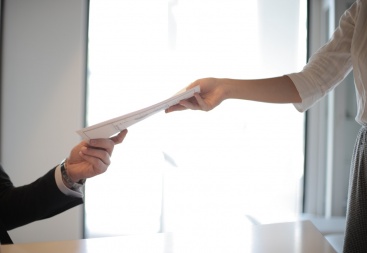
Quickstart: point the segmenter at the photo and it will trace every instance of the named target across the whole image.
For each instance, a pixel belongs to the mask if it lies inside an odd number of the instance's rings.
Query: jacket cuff
[[[83,198],[84,196],[83,191],[82,193],[81,189],[75,190],[73,190],[67,187],[64,183],[62,179],[61,169],[60,165],[58,165],[55,170],[55,180],[58,187],[61,192],[68,196]]]

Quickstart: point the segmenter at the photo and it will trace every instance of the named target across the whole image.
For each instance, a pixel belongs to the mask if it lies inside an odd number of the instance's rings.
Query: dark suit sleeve
[[[77,197],[67,196],[61,192],[57,186],[55,179],[55,168],[50,171],[32,183],[19,187],[15,187],[8,176],[0,165],[0,217],[7,230],[9,230],[35,221],[51,217],[75,206],[83,203],[83,199]]]

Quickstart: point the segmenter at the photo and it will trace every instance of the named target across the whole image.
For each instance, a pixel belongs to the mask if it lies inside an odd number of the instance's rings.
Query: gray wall
[[[1,162],[5,169],[10,174],[16,186],[28,183],[45,173],[67,156],[72,147],[81,140],[75,131],[83,126],[86,52],[87,0],[5,0],[4,13],[2,86],[1,111],[2,118],[1,133]],[[24,227],[9,232],[16,243],[38,241],[77,239],[82,238],[83,220],[83,210],[80,206],[48,220],[33,223]]]

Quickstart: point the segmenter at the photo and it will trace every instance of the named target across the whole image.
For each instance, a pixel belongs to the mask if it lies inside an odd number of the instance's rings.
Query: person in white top
[[[338,27],[329,41],[314,54],[301,72],[288,74],[272,78],[249,80],[206,78],[197,80],[187,87],[187,89],[200,85],[201,92],[192,98],[185,100],[167,109],[166,113],[188,109],[209,111],[213,109],[226,99],[240,99],[274,103],[293,103],[298,111],[303,112],[307,110],[334,88],[353,70],[356,90],[358,111],[355,119],[362,126],[357,138],[352,161],[347,213],[347,224],[344,242],[344,252],[367,252],[367,185],[366,181],[367,163],[367,110],[367,0],[357,0],[352,5],[342,16]]]

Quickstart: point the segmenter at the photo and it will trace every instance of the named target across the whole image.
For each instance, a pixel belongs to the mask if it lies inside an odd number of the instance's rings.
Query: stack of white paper
[[[79,130],[77,132],[81,137],[87,141],[91,139],[104,138],[108,138],[127,128],[132,125],[149,117],[158,112],[166,109],[182,100],[192,97],[196,93],[200,93],[200,88],[201,87],[197,86],[191,89],[180,93],[168,99],[156,104],[134,112],[99,123]]]

